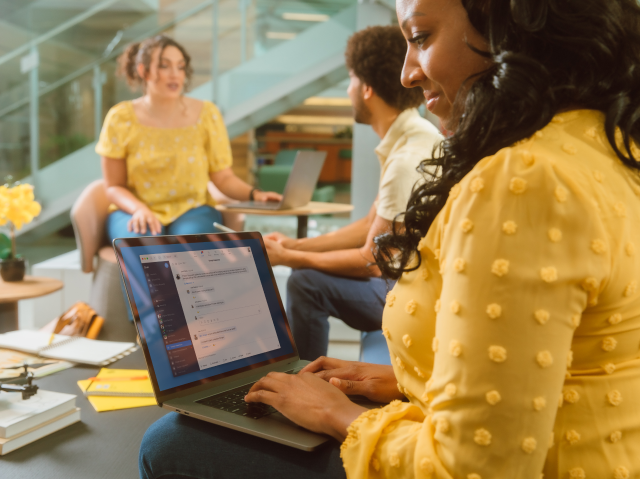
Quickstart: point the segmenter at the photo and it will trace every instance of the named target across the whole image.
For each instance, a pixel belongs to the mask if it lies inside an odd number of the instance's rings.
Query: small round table
[[[62,289],[63,285],[62,281],[55,279],[43,277],[25,276],[24,281],[14,282],[5,282],[0,278],[0,333],[11,331],[19,329],[18,318],[18,301],[21,300],[43,296]]]
[[[352,211],[354,207],[350,204],[319,202],[309,202],[307,205],[290,209],[274,210],[254,208],[230,208],[226,205],[220,204],[215,206],[217,210],[256,215],[277,216],[298,216],[297,238],[302,238],[307,236],[308,222],[308,216],[313,215],[344,213]]]

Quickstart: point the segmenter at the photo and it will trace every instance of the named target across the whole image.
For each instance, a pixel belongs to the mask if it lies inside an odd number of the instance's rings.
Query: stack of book
[[[55,432],[76,422],[80,421],[80,409],[76,407],[76,395],[60,393],[42,390],[38,390],[37,394],[23,401],[21,393],[12,393],[0,392],[0,455],[3,455]]]

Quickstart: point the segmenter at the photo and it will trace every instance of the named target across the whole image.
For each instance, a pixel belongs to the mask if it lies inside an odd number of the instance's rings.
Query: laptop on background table
[[[271,371],[295,373],[309,363],[299,358],[261,235],[256,232],[131,238],[117,238],[113,243],[158,406],[189,416],[310,452],[327,441],[330,437],[308,431],[298,426],[267,405],[249,405],[242,400],[251,385]]]
[[[281,202],[265,202],[249,201],[224,204],[228,208],[251,208],[269,210],[285,210],[307,205],[311,199],[323,166],[327,153],[324,151],[315,151],[301,150],[297,152],[292,169],[286,183]]]

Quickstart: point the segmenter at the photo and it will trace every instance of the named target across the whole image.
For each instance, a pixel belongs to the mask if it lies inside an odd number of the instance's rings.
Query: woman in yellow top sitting
[[[101,157],[103,173],[112,210],[107,221],[107,233],[110,239],[118,237],[166,234],[189,234],[214,232],[213,221],[222,222],[220,213],[212,207],[216,204],[206,187],[209,180],[225,195],[233,199],[262,201],[279,200],[280,194],[259,191],[238,178],[231,170],[232,159],[229,141],[222,117],[214,104],[182,96],[192,75],[189,55],[182,46],[169,37],[160,35],[129,46],[119,60],[121,70],[132,87],[142,86],[144,95],[136,100],[120,102],[107,113],[96,151]]]
[[[274,372],[256,383],[244,400],[269,404],[303,427],[334,436],[339,442],[344,471],[338,470],[337,444],[315,454],[283,449],[256,438],[241,439],[196,419],[167,415],[148,431],[140,451],[141,477],[306,477],[482,479],[625,479],[640,478],[640,149],[640,6],[633,0],[397,0],[398,20],[409,43],[402,78],[404,86],[423,88],[428,107],[453,134],[425,167],[441,174],[414,190],[403,218],[406,229],[377,238],[379,265],[386,275],[399,279],[387,298],[383,323],[393,368],[322,358],[295,376]],[[343,392],[391,403],[369,411],[355,404]]]

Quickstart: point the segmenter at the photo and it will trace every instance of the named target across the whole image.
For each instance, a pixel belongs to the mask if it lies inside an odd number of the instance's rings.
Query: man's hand
[[[392,366],[378,365],[360,362],[342,360],[324,357],[320,357],[305,367],[299,374],[310,372],[327,381],[346,394],[351,395],[362,395],[375,402],[388,403],[396,399],[403,399],[404,397],[398,390],[396,378]]]
[[[248,402],[259,402],[270,405],[297,424],[312,431],[329,435],[341,442],[346,438],[348,426],[366,409],[353,403],[340,391],[314,375],[309,373],[302,373],[295,375],[275,372],[271,372],[254,384],[244,400]]]
[[[296,243],[297,240],[289,237],[279,232],[274,232],[264,236],[264,238],[269,240],[274,241],[280,244],[285,248],[292,249]]]
[[[272,266],[281,265],[287,265],[288,250],[276,241],[271,240],[265,237],[264,242],[266,247],[269,260]]]

